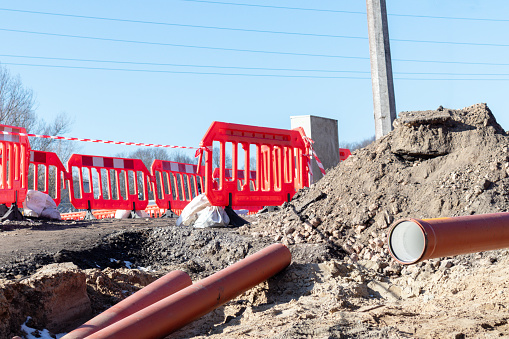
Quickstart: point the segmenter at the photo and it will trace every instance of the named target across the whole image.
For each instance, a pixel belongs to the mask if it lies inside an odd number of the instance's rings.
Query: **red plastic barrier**
[[[345,160],[351,155],[351,151],[349,149],[345,148],[339,148],[339,153],[340,161],[344,161]]]
[[[170,209],[175,213],[175,209],[182,209],[195,197],[201,193],[203,185],[203,178],[197,172],[197,165],[188,164],[161,160],[154,160],[151,170],[155,178],[154,183],[154,197],[157,205],[161,208]]]
[[[257,212],[265,206],[233,206],[232,208],[235,210],[247,210],[252,214]],[[237,170],[237,174],[238,188],[245,184],[245,170]],[[251,188],[256,187],[256,171],[250,171],[249,176],[249,184]],[[225,169],[225,179],[231,180],[233,176],[232,169]],[[213,173],[213,177],[215,181],[219,179],[219,168],[215,168]]]
[[[162,209],[155,205],[151,205],[146,207],[145,211],[150,217],[155,218],[161,217],[166,211],[165,209]],[[87,212],[81,211],[83,212],[75,212],[65,213],[61,214],[62,220],[83,220]],[[97,219],[114,218],[115,216],[116,210],[98,210],[96,211],[92,211],[92,213]],[[174,209],[172,210],[175,214],[180,215],[183,209]]]
[[[68,173],[68,180],[71,180],[71,175],[76,175],[79,182],[70,184],[70,200],[73,206],[78,209],[103,209],[144,210],[148,204],[148,197],[149,181],[152,181],[152,176],[140,159],[115,158],[73,154],[67,163]],[[88,174],[86,179],[84,173]]]
[[[0,204],[5,204],[9,206],[14,202],[21,206],[26,197],[28,182],[29,159],[30,153],[30,146],[28,137],[18,135],[0,134]],[[26,130],[23,128],[4,125],[0,125],[0,131],[19,133],[26,133]]]
[[[86,212],[70,212],[68,213],[61,213],[61,219],[64,220],[83,220],[86,214]]]
[[[274,206],[290,200],[298,189],[309,185],[308,170],[308,157],[309,150],[303,138],[303,132],[299,130],[287,130],[218,122],[213,122],[200,143],[201,151],[205,153],[205,192],[212,205],[219,206]],[[249,176],[252,152],[251,145],[254,149],[253,154],[256,158],[256,186],[251,188],[249,182],[245,181],[239,188],[237,183],[239,166],[239,145],[244,153],[244,167],[245,177]],[[216,186],[214,185],[213,168],[213,142],[219,142],[219,178]],[[233,175],[231,179],[226,178],[226,143],[231,143],[232,165]]]
[[[95,211],[92,211],[92,213],[96,219],[100,219],[113,218],[115,217],[116,210],[99,210]],[[64,220],[83,220],[86,215],[86,212],[82,211],[83,212],[76,212],[62,213],[61,215],[61,219]]]
[[[67,171],[55,152],[36,151],[32,150],[30,153],[30,165],[33,165],[33,186],[29,188],[48,194],[51,196],[57,205],[59,205],[62,195],[62,189],[66,189],[65,180],[67,176]],[[39,166],[44,166],[43,183],[39,183]],[[54,180],[50,181],[50,175],[54,177]]]

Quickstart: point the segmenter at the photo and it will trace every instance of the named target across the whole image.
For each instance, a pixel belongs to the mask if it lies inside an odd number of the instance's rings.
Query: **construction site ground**
[[[505,249],[430,260],[411,266],[398,265],[388,254],[386,239],[389,225],[395,220],[408,217],[425,218],[504,212],[509,211],[509,137],[484,103],[455,110],[441,107],[437,110],[400,113],[393,132],[352,155],[311,187],[299,191],[290,203],[285,203],[279,211],[247,217],[250,224],[235,228],[198,229],[175,226],[175,219],[138,219],[49,222],[35,219],[21,222],[5,221],[0,228],[0,338],[10,338],[14,335],[27,336],[21,330],[21,323],[40,330],[46,329],[55,334],[67,332],[171,270],[179,269],[189,273],[194,281],[210,275],[275,242],[283,242],[292,251],[292,263],[287,269],[171,335],[167,338],[476,338],[509,337],[509,251]],[[73,287],[81,282],[86,285],[86,294],[79,296],[72,293]],[[72,320],[64,311],[74,299],[76,315]]]

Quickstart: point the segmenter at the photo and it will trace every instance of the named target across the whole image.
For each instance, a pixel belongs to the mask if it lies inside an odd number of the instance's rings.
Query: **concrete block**
[[[302,127],[308,137],[309,137],[315,142],[313,146],[326,171],[336,166],[339,162],[339,149],[338,126],[338,120],[311,115],[304,115],[302,116],[291,116],[291,128]],[[316,183],[322,176],[321,172],[315,161],[313,159],[312,164],[313,177],[310,183]]]

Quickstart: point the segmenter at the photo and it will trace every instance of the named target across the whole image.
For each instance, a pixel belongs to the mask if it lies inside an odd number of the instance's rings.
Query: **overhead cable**
[[[356,14],[365,15],[368,13],[361,11],[347,11],[343,10],[323,9],[311,8],[293,7],[283,6],[265,5],[257,4],[237,3],[220,1],[200,0],[180,0],[182,1],[191,2],[206,3],[224,5],[242,6],[278,9],[308,11],[339,13]],[[501,22],[509,22],[509,19],[482,18],[466,17],[433,16],[429,15],[400,14],[389,13],[388,12],[387,16],[411,17],[422,18],[435,19],[458,20],[486,21]]]
[[[370,74],[370,71],[348,70],[305,69],[291,68],[250,67],[242,66],[201,65],[197,64],[158,63],[150,62],[120,61],[122,60],[101,60],[93,59],[71,58],[40,56],[14,55],[12,54],[0,54],[0,57],[31,59],[53,60],[64,61],[73,61],[97,63],[108,63],[134,65],[159,66],[180,67],[201,68],[224,69],[247,70],[281,71],[304,72],[335,73],[357,73]],[[470,76],[507,76],[509,73],[463,73],[441,72],[393,72],[393,74],[410,75],[447,75]]]
[[[78,66],[56,65],[32,64],[6,62],[0,64],[8,65],[42,67],[53,68],[76,69],[112,71],[142,72],[151,73],[189,74],[202,75],[240,76],[257,77],[295,78],[335,79],[353,79],[370,80],[371,77],[334,76],[297,75],[271,74],[231,73],[207,72],[184,71],[162,70],[134,69],[108,68],[98,67]],[[394,80],[409,80],[432,81],[432,80],[441,81],[509,81],[509,78],[431,78],[411,78],[405,77],[399,78],[395,77]]]
[[[210,26],[172,23],[126,19],[89,16],[69,14],[36,11],[20,10],[16,9],[0,8],[0,11],[8,11],[48,15],[79,18],[123,22],[170,26],[196,28],[203,29],[210,29],[245,32],[291,35],[332,38],[352,39],[363,40],[368,40],[368,37],[360,36],[337,35],[331,34],[310,33],[300,32],[265,30],[252,29],[229,27]],[[447,41],[427,40],[403,39],[391,38],[391,41],[396,42],[426,43],[437,44],[465,45],[480,46],[505,47],[509,47],[509,44],[488,43],[468,42]]]
[[[106,38],[64,34],[31,31],[0,28],[0,31],[3,31],[19,33],[51,36],[84,39],[100,41],[104,41],[152,45],[202,49],[228,51],[241,52],[260,53],[265,54],[288,55],[314,57],[336,58],[369,60],[369,57],[351,56],[323,54],[304,53],[262,50],[244,49],[207,46],[191,45],[155,42],[133,40]],[[496,65],[508,65],[503,63],[487,63],[467,62],[445,61],[419,60],[399,59],[392,59],[398,61],[425,62],[459,64],[473,64]]]

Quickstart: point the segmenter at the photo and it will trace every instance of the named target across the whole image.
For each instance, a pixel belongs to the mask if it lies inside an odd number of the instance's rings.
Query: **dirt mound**
[[[428,218],[509,211],[509,178],[509,138],[484,103],[459,110],[440,108],[436,111],[402,112],[394,124],[394,131],[363,149],[357,151],[349,158],[327,173],[325,177],[310,188],[302,191],[297,198],[264,222],[258,231],[267,234],[288,244],[307,242],[322,242],[331,241],[355,260],[364,259],[389,263],[388,253],[384,244],[387,228],[394,220],[407,217]]]

